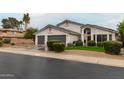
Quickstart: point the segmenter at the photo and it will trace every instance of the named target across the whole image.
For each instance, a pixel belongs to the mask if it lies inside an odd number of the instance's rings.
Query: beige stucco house
[[[12,29],[5,29],[1,28],[0,31],[0,38],[4,39],[8,38],[12,39],[10,38],[23,38],[24,36],[25,31],[23,31]]]
[[[99,42],[107,41],[112,40],[116,40],[116,37],[117,31],[115,31],[115,30],[100,26],[88,24],[84,24],[76,22],[69,20],[65,20],[55,26],[51,25],[48,25],[43,28],[38,32],[35,33],[35,45],[42,45],[40,44],[46,45],[48,40],[61,40],[66,43],[64,44],[72,43],[74,41],[80,40],[79,39],[83,41],[84,45],[87,45],[87,42],[90,40],[94,40],[96,43]]]

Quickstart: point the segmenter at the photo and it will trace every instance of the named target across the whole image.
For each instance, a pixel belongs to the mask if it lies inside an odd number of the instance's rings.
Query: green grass
[[[66,47],[65,50],[86,50],[91,51],[104,52],[104,48],[102,47],[96,47],[84,46],[73,46],[69,47]]]

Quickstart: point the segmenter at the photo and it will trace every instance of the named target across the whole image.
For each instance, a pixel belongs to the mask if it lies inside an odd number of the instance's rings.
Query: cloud
[[[30,26],[41,28],[46,25],[49,24],[54,24],[58,23],[59,20],[64,19],[70,15],[72,14],[69,13],[46,13],[42,14],[30,14],[31,19]]]
[[[106,26],[110,28],[116,29],[117,28],[117,24],[123,20],[124,20],[124,13],[105,13],[107,14],[100,13],[102,14],[98,14],[101,16],[105,18],[105,19],[102,24],[102,25]]]
[[[124,14],[122,13],[43,13],[45,14],[41,13],[43,14],[30,14],[31,18],[31,22],[30,26],[37,27],[37,28],[41,28],[46,25],[48,24],[52,24],[54,25],[66,19],[75,20],[73,21],[81,22],[85,24],[86,23],[99,25],[115,29],[117,28],[117,24],[121,21],[124,20]]]

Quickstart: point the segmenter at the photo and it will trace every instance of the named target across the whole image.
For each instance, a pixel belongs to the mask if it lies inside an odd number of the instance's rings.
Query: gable
[[[39,35],[67,35],[67,33],[63,32],[62,31],[51,28],[52,29],[47,28],[42,31],[36,34]]]
[[[64,23],[62,24],[61,24],[57,27],[61,27],[66,29],[71,30],[78,33],[81,33],[81,26],[76,24],[70,23]]]
[[[112,34],[114,32],[107,31],[103,29],[93,28],[91,28],[92,35],[93,34]]]

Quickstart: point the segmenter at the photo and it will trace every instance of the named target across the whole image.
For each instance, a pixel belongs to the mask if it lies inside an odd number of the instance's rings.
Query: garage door
[[[44,44],[45,40],[45,36],[38,36],[38,44]]]
[[[66,42],[66,35],[50,35],[52,36],[48,36],[48,40],[60,40],[64,42],[65,44]]]

